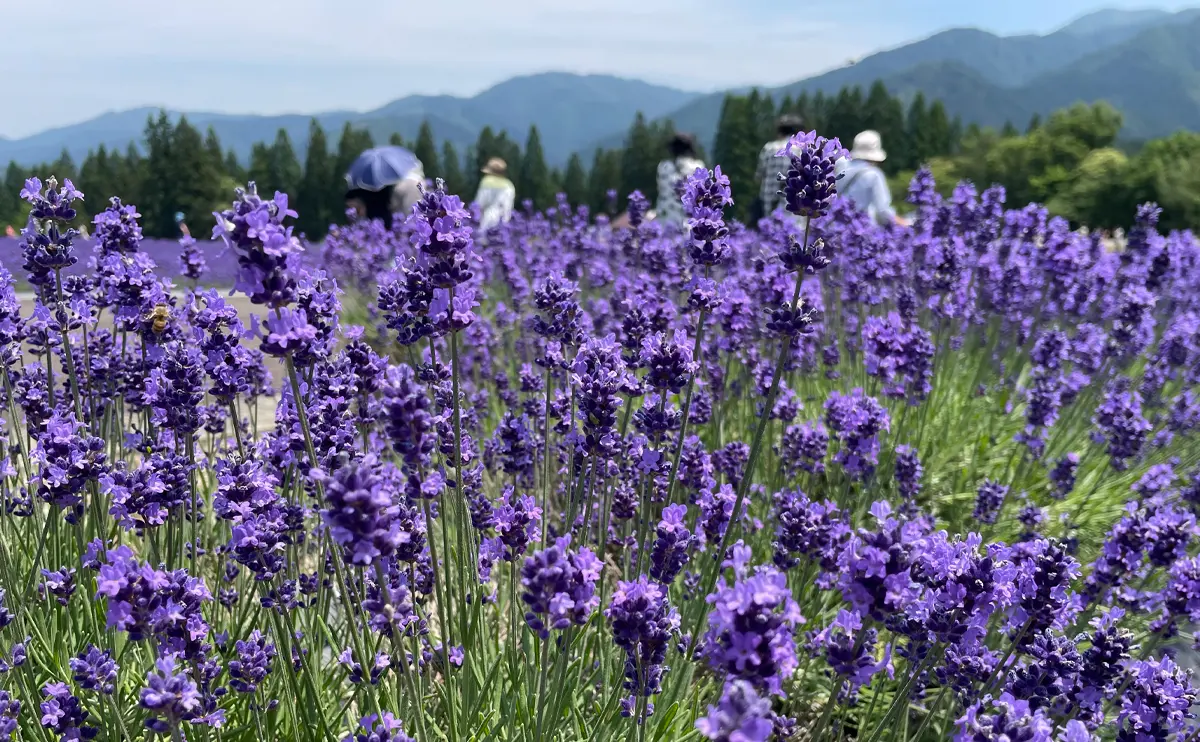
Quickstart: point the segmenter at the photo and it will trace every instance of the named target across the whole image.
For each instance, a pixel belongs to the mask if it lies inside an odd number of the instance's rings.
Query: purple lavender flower
[[[468,264],[473,244],[469,214],[458,197],[447,193],[443,181],[437,178],[433,189],[423,189],[421,198],[413,208],[413,217],[407,224],[410,228],[410,243],[419,250],[427,263],[428,276],[435,287],[450,288],[469,281],[472,275]]]
[[[1190,710],[1198,697],[1189,674],[1178,667],[1170,657],[1164,656],[1157,660],[1134,661],[1128,669],[1131,681],[1121,699],[1121,707],[1116,722],[1118,740],[1166,740],[1173,734],[1182,734],[1188,731],[1188,721],[1196,715]]]
[[[954,738],[955,742],[990,742],[1002,740],[1026,740],[1030,742],[1051,742],[1054,729],[1053,723],[1039,710],[1031,710],[1029,703],[1015,698],[1006,692],[997,699],[986,698],[968,707],[963,717],[958,720],[958,732]]]
[[[1105,396],[1094,415],[1093,422],[1106,440],[1111,466],[1118,471],[1125,471],[1130,460],[1140,455],[1152,426],[1142,415],[1142,401],[1139,393],[1131,389],[1128,378],[1122,377],[1106,389]]]
[[[119,666],[109,651],[99,649],[93,645],[89,645],[85,651],[76,657],[70,659],[68,664],[73,674],[74,681],[85,690],[95,691],[107,695],[113,694],[118,676]]]
[[[902,498],[911,503],[914,502],[921,489],[921,478],[923,474],[923,468],[918,453],[914,448],[902,444],[895,447],[894,474],[897,488]]]
[[[126,469],[123,462],[114,470],[101,478],[101,491],[111,498],[110,512],[126,530],[155,528],[166,523],[172,511],[177,511],[188,503],[192,493],[189,475],[194,468],[184,456],[155,453],[143,459],[140,467],[131,471]]]
[[[713,266],[725,261],[729,254],[729,247],[726,241],[729,231],[723,219],[723,208],[733,203],[728,179],[717,165],[712,171],[699,167],[687,178],[682,199],[684,209],[688,216],[689,257],[698,266]]]
[[[377,559],[401,552],[409,553],[413,559],[419,553],[425,541],[424,517],[407,512],[409,507],[400,503],[395,479],[389,476],[372,453],[359,460],[346,463],[336,469],[325,487],[325,509],[320,512],[334,542],[342,545],[352,563],[364,566],[373,564]]]
[[[618,411],[623,403],[619,395],[626,372],[621,356],[621,348],[611,335],[602,339],[595,338],[587,340],[579,349],[573,365],[573,381],[577,388],[578,410],[577,415],[582,425],[584,447],[593,455],[609,457],[615,452],[618,438],[616,428]]]
[[[15,614],[11,612],[5,604],[7,595],[7,591],[0,587],[0,630],[11,624],[15,619]]]
[[[221,238],[229,249],[235,251],[239,267],[235,288],[247,294],[253,303],[265,305],[273,309],[285,306],[295,300],[296,285],[292,272],[296,257],[302,249],[290,226],[283,226],[284,219],[297,216],[288,206],[288,195],[277,192],[272,200],[264,200],[257,194],[256,185],[252,182],[244,189],[238,188],[231,208],[222,212],[214,212],[216,223],[213,230],[213,239]]]
[[[709,628],[704,640],[704,651],[710,666],[735,678],[740,678],[773,695],[783,695],[782,683],[798,666],[793,635],[797,626],[805,620],[791,595],[785,576],[771,567],[763,566],[753,575],[742,575],[731,585],[721,579],[715,592],[706,598],[713,608],[709,615]]]
[[[529,495],[517,496],[513,487],[507,486],[503,493],[500,506],[494,510],[494,528],[501,542],[506,547],[505,560],[514,561],[525,553],[529,545],[536,536],[543,514],[535,498]]]
[[[50,286],[53,279],[52,273],[74,265],[78,260],[73,254],[73,241],[79,232],[73,228],[62,229],[75,219],[76,211],[72,203],[83,198],[83,194],[75,189],[70,179],[65,179],[61,188],[53,176],[46,181],[44,192],[42,183],[37,177],[27,179],[20,193],[21,198],[31,205],[28,224],[22,231],[22,246],[26,269],[30,275],[30,283],[36,286]]]
[[[363,732],[346,736],[342,742],[416,742],[403,732],[403,723],[389,712],[383,712],[382,718],[373,714],[362,718],[358,724]]]
[[[834,458],[853,479],[864,480],[871,476],[878,461],[879,444],[878,433],[890,430],[890,418],[886,409],[873,397],[867,396],[862,389],[855,388],[848,396],[833,390],[825,404],[826,424],[839,438],[842,445]]]
[[[1081,456],[1075,452],[1069,452],[1058,459],[1048,475],[1053,487],[1050,495],[1056,499],[1063,499],[1075,488],[1076,476]]]
[[[203,603],[211,601],[212,596],[202,579],[190,577],[184,569],[165,573],[137,561],[127,545],[109,549],[97,575],[97,598],[103,596],[108,599],[107,612],[107,627],[127,632],[134,642],[153,636],[163,648],[178,652],[194,651],[207,636],[209,629],[201,610]]]
[[[671,337],[664,333],[657,333],[643,340],[641,355],[642,365],[648,370],[644,380],[649,387],[665,392],[678,393],[684,388],[696,369],[691,352],[691,344],[683,330],[677,330]]]
[[[602,565],[593,552],[586,548],[570,550],[571,537],[561,537],[551,546],[527,557],[521,572],[522,600],[529,606],[524,618],[531,629],[543,639],[548,639],[550,630],[562,630],[574,625],[583,625],[598,605],[599,599],[595,593]]]
[[[753,685],[743,680],[733,678],[727,680],[719,703],[708,707],[707,715],[698,719],[695,726],[706,739],[716,742],[767,742],[774,730],[773,716],[770,699],[759,696]]]
[[[46,422],[44,430],[37,438],[37,445],[31,457],[39,466],[39,471],[29,484],[36,484],[37,494],[45,501],[61,509],[69,523],[74,523],[82,513],[82,494],[85,487],[99,478],[106,468],[105,440],[88,434],[87,429],[72,416],[56,412]]]
[[[992,480],[987,480],[978,487],[975,509],[972,517],[982,523],[990,525],[995,523],[1008,495],[1008,487]]]
[[[146,675],[146,686],[140,691],[139,702],[142,707],[152,712],[152,716],[146,720],[146,727],[163,735],[174,729],[179,729],[182,722],[195,720],[202,708],[200,693],[188,670],[184,668],[177,672],[177,659],[171,655],[155,661],[155,670]]]
[[[774,502],[777,521],[773,561],[779,568],[787,570],[799,563],[799,557],[810,559],[827,568],[833,567],[834,547],[848,532],[837,506],[830,501],[812,502],[801,490],[777,492],[774,497]]]
[[[11,742],[18,727],[18,718],[22,703],[5,691],[0,690],[0,742]]]
[[[119,198],[113,196],[109,200],[110,206],[93,218],[94,232],[98,253],[102,256],[113,254],[125,255],[139,251],[142,231],[137,221],[141,216],[133,204],[123,204]]]
[[[624,715],[630,716],[636,697],[649,697],[659,692],[662,678],[669,669],[665,664],[668,647],[680,626],[680,615],[669,603],[666,589],[642,575],[634,582],[620,581],[605,614],[611,623],[615,642],[626,654],[624,687],[632,693],[622,704]],[[653,714],[653,704],[647,704],[646,716]]]
[[[789,158],[788,170],[780,176],[786,209],[793,214],[805,217],[819,217],[827,213],[837,193],[836,161],[848,155],[837,138],[827,139],[817,135],[815,131],[797,133],[776,155]]]
[[[789,425],[784,431],[779,448],[779,458],[785,473],[789,478],[794,477],[802,470],[814,474],[823,474],[825,470],[824,460],[828,453],[829,443],[829,435],[821,422],[809,422],[798,425]]]
[[[236,643],[237,658],[229,662],[230,684],[234,690],[243,693],[254,693],[272,670],[272,662],[277,653],[274,644],[266,641],[260,630],[255,629],[247,639]]]
[[[65,568],[54,570],[41,569],[43,580],[39,585],[39,591],[43,597],[47,595],[53,595],[59,604],[64,606],[68,604],[70,598],[76,589],[75,580],[76,570]]]
[[[41,716],[40,720],[41,726],[58,735],[61,741],[93,739],[98,733],[97,728],[86,725],[90,713],[83,708],[79,699],[71,693],[66,684],[61,682],[51,682],[42,687],[42,694],[45,699],[40,705]]]
[[[872,628],[864,630],[861,617],[851,611],[841,610],[829,625],[817,632],[811,632],[808,638],[808,650],[815,656],[823,657],[834,675],[846,681],[837,685],[842,694],[838,700],[853,702],[860,688],[870,683],[875,674],[889,667],[891,662],[890,647],[882,661],[876,661],[875,654],[878,631]]]
[[[181,275],[194,282],[199,281],[208,270],[207,264],[201,251],[198,247],[196,240],[188,234],[179,240],[180,245],[179,266]]]
[[[669,586],[687,563],[690,558],[689,553],[695,541],[685,522],[687,507],[681,504],[672,504],[662,510],[662,519],[656,528],[656,538],[650,554],[650,576],[664,585]]]
[[[395,451],[402,457],[406,467],[416,470],[425,468],[436,441],[433,431],[437,420],[429,413],[430,402],[425,390],[419,385],[411,367],[402,365],[389,367],[384,388],[385,429]]]

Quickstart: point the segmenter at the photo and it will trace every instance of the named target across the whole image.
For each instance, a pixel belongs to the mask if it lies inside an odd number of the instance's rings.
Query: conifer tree
[[[328,199],[328,185],[333,178],[333,159],[329,152],[326,135],[320,123],[314,118],[310,122],[303,174],[296,197],[295,209],[299,215],[297,222],[299,230],[314,240],[323,236],[334,219],[334,214],[340,210],[341,202]]]
[[[537,126],[532,124],[527,137],[519,175],[520,179],[516,182],[517,200],[531,199],[536,210],[546,209],[554,203],[555,189],[546,163]]]
[[[420,127],[414,151],[415,156],[422,163],[425,176],[429,179],[444,178],[443,168],[439,160],[438,150],[430,124],[428,120],[424,120]]]

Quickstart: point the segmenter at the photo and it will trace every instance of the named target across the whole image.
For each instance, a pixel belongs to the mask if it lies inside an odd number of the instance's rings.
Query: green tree
[[[906,140],[908,144],[908,149],[902,162],[903,166],[907,169],[915,169],[926,163],[934,153],[928,150],[927,141],[923,134],[929,125],[929,114],[925,97],[923,93],[917,92],[910,104],[905,119]]]
[[[275,187],[271,180],[271,150],[264,142],[257,142],[252,145],[248,170],[248,179],[255,183],[257,191],[270,195]]]
[[[160,111],[157,119],[149,116],[144,136],[147,154],[142,172],[140,212],[143,216],[142,227],[147,237],[174,237],[177,231],[175,223],[178,165],[174,154],[173,139],[174,129],[165,111]]]
[[[244,186],[248,179],[248,172],[240,163],[235,152],[231,148],[226,154],[224,159],[223,170],[232,180]]]
[[[332,179],[334,162],[329,150],[326,135],[318,120],[313,118],[310,123],[303,175],[297,193],[295,209],[298,214],[297,223],[299,231],[306,234],[310,239],[318,239],[323,236],[334,219],[335,208],[340,204],[328,198],[328,185]]]
[[[658,198],[656,177],[658,163],[667,156],[662,146],[662,142],[653,134],[642,113],[638,112],[629,130],[620,162],[620,179],[618,189],[622,199],[635,190],[639,190],[654,204]]]
[[[825,123],[826,135],[836,137],[846,143],[852,142],[855,136],[868,127],[865,115],[865,102],[861,88],[856,86],[852,88],[844,88],[838,93],[831,106]]]
[[[1001,130],[1001,138],[1009,138],[1019,136],[1019,132],[1015,126],[1011,121],[1006,121]]]
[[[1111,148],[1102,148],[1090,152],[1071,173],[1055,194],[1049,199],[1047,206],[1051,213],[1063,216],[1076,224],[1085,224],[1094,228],[1116,228],[1129,220],[1132,193],[1129,184],[1129,160],[1121,151]]]
[[[280,128],[270,149],[269,181],[272,190],[265,192],[269,195],[276,190],[287,194],[294,199],[299,190],[299,186],[303,176],[303,172],[289,136],[284,128]]]
[[[64,147],[61,151],[59,157],[50,167],[50,174],[55,176],[61,182],[65,179],[69,179],[74,180],[78,178],[78,171],[75,163],[68,150]]]
[[[145,190],[144,185],[146,177],[146,161],[134,144],[130,142],[123,157],[113,152],[114,188],[110,195],[119,197],[126,203],[141,204]]]
[[[468,164],[468,171],[465,175],[466,192],[472,199],[476,193],[481,177],[481,170],[490,158],[500,156],[495,131],[489,126],[484,126],[479,134],[475,145],[467,158]]]
[[[889,93],[882,81],[876,81],[870,89],[864,104],[863,114],[865,127],[878,131],[889,155],[883,166],[884,171],[890,174],[897,172],[907,159],[910,146],[905,125],[904,111],[901,103]]]
[[[587,205],[589,201],[587,178],[582,161],[578,153],[573,153],[568,162],[562,182],[562,189],[572,206]]]
[[[594,213],[612,213],[613,209],[608,196],[609,191],[619,192],[622,185],[621,165],[623,160],[623,152],[619,150],[609,150],[597,149],[594,154],[592,167],[589,173],[588,185],[589,203]],[[617,211],[624,209],[624,204],[622,200],[614,207]]]
[[[423,165],[425,176],[430,179],[444,178],[444,173],[439,159],[437,146],[433,136],[433,132],[428,120],[423,120],[419,130],[414,153]]]
[[[183,212],[186,216],[189,228],[199,234],[209,231],[212,221],[211,214],[220,194],[222,175],[219,163],[214,161],[199,131],[189,123],[186,117],[181,117],[172,133],[172,158],[178,169],[175,175],[173,198],[174,210]]]
[[[225,167],[225,158],[218,135],[213,127],[210,125],[207,129],[204,142],[204,147],[210,164],[222,175],[227,175]]]
[[[85,194],[84,209],[90,220],[107,207],[116,187],[114,165],[106,147],[102,143],[96,150],[88,153],[80,168],[79,187]]]
[[[18,221],[17,217],[19,213],[21,205],[19,193],[23,186],[26,175],[25,169],[20,166],[14,161],[10,161],[7,167],[0,194],[0,223],[7,225]],[[24,226],[22,223],[14,226]]]
[[[925,141],[924,148],[929,157],[947,155],[952,153],[954,146],[954,140],[953,125],[947,114],[944,104],[939,100],[935,100],[930,107],[928,113],[927,128],[922,134]]]
[[[458,195],[467,203],[475,197],[473,192],[467,192],[467,179],[464,174],[461,166],[461,162],[456,149],[451,141],[447,140],[443,142],[440,163],[443,178],[448,191]]]
[[[749,213],[749,208],[759,191],[759,185],[754,178],[760,149],[765,142],[764,135],[760,134],[755,108],[758,104],[758,99],[750,96],[727,95],[723,104],[714,144],[713,159],[715,164],[721,164],[722,172],[729,178],[734,206],[726,212],[735,218],[746,219]]]
[[[536,210],[544,210],[553,204],[555,199],[555,189],[545,159],[539,133],[536,125],[531,125],[526,141],[520,171],[520,180],[516,182],[517,198],[521,200],[531,199]]]

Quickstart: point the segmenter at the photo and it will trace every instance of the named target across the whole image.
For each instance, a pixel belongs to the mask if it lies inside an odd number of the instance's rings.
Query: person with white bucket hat
[[[843,174],[838,184],[838,194],[848,199],[859,209],[866,212],[878,225],[885,226],[892,223],[906,225],[906,220],[898,216],[892,206],[892,200],[886,177],[878,165],[887,159],[879,133],[873,130],[866,130],[856,135],[849,157],[849,162],[844,163]]]

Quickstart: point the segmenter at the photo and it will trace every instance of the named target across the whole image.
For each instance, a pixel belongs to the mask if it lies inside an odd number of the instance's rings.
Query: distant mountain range
[[[1022,128],[1036,113],[1043,116],[1079,101],[1107,100],[1124,113],[1125,127],[1121,136],[1132,141],[1162,136],[1180,129],[1200,130],[1200,8],[1176,12],[1103,10],[1084,17],[1055,32],[1042,36],[1030,35],[1002,37],[977,29],[963,28],[944,31],[926,39],[868,56],[857,63],[777,88],[765,89],[777,99],[806,92],[833,94],[847,86],[869,87],[875,80],[882,80],[892,93],[908,100],[920,90],[929,99],[942,100],[951,116],[960,116],[964,122],[999,128],[1009,121]],[[694,132],[703,143],[714,140],[724,93],[700,96],[669,115],[678,129]],[[616,134],[599,143],[611,147],[621,140]]]
[[[1105,10],[1090,14],[1051,34],[1001,37],[975,28],[952,29],[894,49],[878,52],[851,65],[767,91],[778,97],[808,92],[835,93],[846,85],[868,86],[878,78],[905,100],[920,91],[969,123],[998,127],[1009,121],[1021,127],[1035,114],[1043,115],[1078,101],[1108,100],[1125,114],[1124,139],[1159,137],[1180,129],[1200,130],[1200,8],[1178,12]],[[693,132],[705,143],[713,142],[724,93],[699,94],[612,76],[547,73],[510,79],[470,98],[412,95],[365,113],[338,111],[314,115],[333,137],[347,121],[370,130],[377,142],[396,132],[412,141],[422,121],[428,118],[439,140],[447,139],[463,150],[486,124],[522,142],[529,125],[537,123],[549,163],[562,166],[573,151],[588,153],[596,146],[618,146],[638,110],[650,119],[671,118],[679,129]],[[10,160],[28,164],[54,160],[65,146],[77,162],[98,145],[122,148],[140,139],[148,115],[158,112],[154,107],[101,115],[88,121],[15,140],[0,139],[0,163]],[[255,141],[271,141],[279,128],[285,128],[302,158],[310,115],[256,116],[187,112],[188,119],[202,129],[212,125],[224,145],[245,159]]]
[[[508,79],[470,98],[417,95],[407,96],[365,113],[346,111],[265,116],[182,111],[202,132],[211,125],[225,149],[232,149],[245,163],[255,142],[271,142],[280,128],[286,129],[301,160],[304,156],[310,119],[317,118],[335,144],[345,122],[369,130],[376,142],[385,142],[394,132],[413,142],[423,121],[428,119],[438,140],[451,140],[462,154],[476,139],[482,127],[489,125],[523,144],[530,125],[537,123],[546,157],[553,164],[564,164],[571,153],[614,132],[626,129],[639,110],[651,119],[664,116],[696,98],[699,94],[612,76],[552,72]],[[28,165],[56,160],[65,146],[77,163],[99,145],[124,150],[130,142],[140,142],[148,116],[159,114],[155,106],[108,113],[84,122],[50,130],[20,139],[0,140],[0,166],[11,160]],[[167,111],[177,121],[181,111]]]

